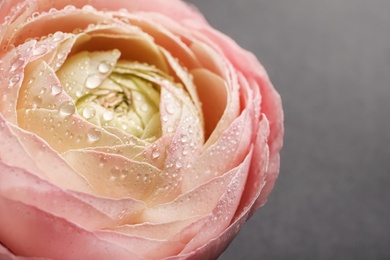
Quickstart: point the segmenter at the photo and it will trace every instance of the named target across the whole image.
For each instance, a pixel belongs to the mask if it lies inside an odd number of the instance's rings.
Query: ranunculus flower
[[[0,5],[0,155],[0,259],[17,259],[21,256],[55,259],[209,259],[218,257],[238,232],[243,223],[265,202],[273,186],[279,170],[279,155],[283,132],[281,103],[263,68],[253,55],[241,49],[229,38],[213,29],[195,9],[178,0],[1,0]]]

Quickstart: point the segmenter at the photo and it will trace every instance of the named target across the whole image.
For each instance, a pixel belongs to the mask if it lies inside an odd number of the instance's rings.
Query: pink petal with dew
[[[168,134],[164,135],[158,139],[152,144],[148,145],[147,147],[131,158],[132,151],[128,154],[129,153],[123,153],[123,155],[130,159],[132,159],[136,161],[147,163],[161,170],[164,170],[165,163],[167,155],[168,148],[171,142],[172,142],[173,134]],[[130,145],[127,149],[131,149]]]
[[[8,121],[15,124],[17,122],[16,115],[16,109],[18,97],[19,90],[22,84],[24,76],[24,69],[26,65],[29,61],[32,55],[32,51],[36,43],[35,41],[30,41],[25,44],[21,45],[11,51],[6,53],[0,60],[0,91],[1,93],[0,112]]]
[[[13,32],[13,41],[15,45],[23,43],[25,39],[31,38],[36,39],[60,32],[65,33],[73,33],[75,29],[79,29],[83,30],[87,28],[89,24],[97,24],[106,18],[102,13],[91,12],[87,12],[80,10],[55,10],[47,13],[43,13],[36,9],[31,19],[25,19],[19,28]],[[49,41],[57,39],[49,37]]]
[[[38,109],[34,110],[19,110],[18,113],[19,124],[22,128],[34,133],[44,139],[52,148],[61,153],[71,149],[76,149],[93,147],[98,146],[111,146],[121,144],[120,139],[101,128],[86,121],[81,117],[70,113],[75,112],[74,104],[66,102],[60,106],[59,110]]]
[[[16,201],[0,196],[0,229],[0,241],[16,255],[27,256],[37,256],[54,259],[144,259],[135,253],[131,252],[127,249],[98,237],[92,232],[86,230],[64,219],[43,211],[33,206]]]
[[[120,129],[116,127],[104,126],[103,129],[104,129],[108,132],[114,135],[121,140],[122,144],[116,145],[119,146],[120,146],[123,144],[132,146],[134,145],[138,147],[142,147],[144,148],[149,145],[149,143],[143,140],[136,137],[135,136],[123,131]],[[113,147],[114,149],[116,146]],[[111,147],[106,147],[109,148]]]
[[[208,215],[211,212],[227,189],[229,184],[234,177],[239,171],[239,167],[231,170],[222,176],[216,177],[209,181],[179,196],[173,201],[150,208],[145,210],[142,217],[145,222],[158,223],[165,223],[190,218],[188,217]]]
[[[56,184],[59,184],[66,188],[87,192],[92,192],[91,188],[84,178],[67,165],[59,156],[56,152],[50,149],[44,141],[29,133],[24,132],[12,125],[8,125],[0,113],[0,158],[2,162],[8,165],[25,169],[38,176],[43,179],[48,180]],[[47,164],[49,158],[51,162],[56,162],[53,164]]]
[[[166,257],[178,254],[184,247],[186,245],[178,241],[174,241],[151,239],[128,235],[110,231],[98,231],[94,233],[100,238],[127,249],[128,250],[133,252],[137,252],[137,254],[148,259],[163,259]]]
[[[63,89],[60,82],[56,76],[54,70],[45,62],[41,60],[38,60],[27,65],[25,71],[25,78],[19,92],[19,98],[17,104],[17,109],[35,109],[39,108],[50,109],[59,109],[59,107],[62,103],[73,101],[72,99]]]
[[[203,16],[192,6],[180,0],[172,0],[168,1],[162,0],[130,0],[126,1],[120,0],[113,0],[108,3],[100,0],[80,0],[76,2],[72,1],[57,1],[43,0],[39,2],[39,11],[47,11],[51,8],[61,9],[65,7],[66,5],[71,4],[79,8],[83,7],[85,5],[90,5],[100,10],[104,9],[108,10],[112,10],[116,11],[122,9],[126,9],[130,12],[134,12],[141,11],[162,13],[165,15],[172,17],[176,20],[180,22],[188,19],[200,23],[205,23]]]
[[[204,217],[208,220],[198,229],[204,232],[197,232],[195,236],[189,242],[181,253],[184,254],[192,252],[198,248],[203,246],[216,237],[217,237],[229,226],[235,214],[243,193],[248,174],[250,164],[252,157],[252,153],[249,153],[241,165],[237,169],[236,173],[229,183],[224,192],[210,214]]]
[[[185,172],[183,176],[182,187],[182,191],[185,192],[215,177],[223,174],[228,170],[240,164],[249,151],[252,140],[253,123],[253,119],[250,109],[254,108],[248,108],[223,132],[218,140],[205,151],[201,155],[194,163],[193,167]]]
[[[106,154],[101,152],[84,150],[73,150],[63,154],[64,158],[88,180],[99,195],[115,198],[132,198],[143,201],[148,205],[148,199],[156,188],[161,186],[165,175],[160,170],[149,164],[133,161],[119,155],[111,154]]]
[[[27,204],[54,215],[60,217],[64,218],[73,223],[82,226],[87,229],[92,230],[115,226],[122,223],[123,218],[128,219],[134,218],[142,209],[142,203],[136,202],[128,205],[128,208],[132,208],[133,211],[130,215],[128,212],[117,214],[112,218],[112,214],[108,215],[93,206],[89,203],[79,199],[67,191],[61,189],[21,169],[11,168],[5,165],[0,162],[0,196],[9,199]],[[120,207],[111,205],[115,207],[110,211],[116,211]]]
[[[61,42],[57,47],[52,50],[52,48],[50,48],[51,52],[50,51],[45,55],[39,59],[46,61],[51,68],[56,72],[64,63],[67,59],[75,43],[78,38],[72,34],[65,34],[61,32],[56,32],[51,38],[56,40],[54,41],[59,41]],[[43,44],[44,41],[39,42]]]
[[[199,155],[201,146],[203,142],[202,133],[200,127],[199,120],[195,115],[191,114],[188,108],[184,106],[180,123],[177,128],[171,143],[167,149],[167,157],[166,157],[164,170],[165,176],[163,180],[164,184],[156,189],[154,191],[151,197],[153,204],[165,203],[173,199],[180,193],[182,178],[183,174],[188,171]]]
[[[139,223],[139,213],[145,208],[145,204],[141,201],[130,198],[126,198],[114,199],[105,197],[101,197],[89,194],[77,192],[69,191],[72,195],[72,196],[85,203],[89,205],[98,211],[107,216],[114,221],[117,225],[111,225],[104,228],[113,228],[121,225],[135,223]]]
[[[10,36],[13,33],[18,29],[31,13],[34,7],[36,0],[31,1],[15,0],[4,0],[0,2],[0,50],[5,50],[9,49],[11,41]]]
[[[184,86],[188,94],[179,96],[186,105],[190,108],[191,112],[199,118],[201,125],[205,124],[204,123],[203,115],[201,112],[201,105],[196,89],[196,87],[192,79],[192,77],[184,67],[180,64],[178,59],[173,57],[170,53],[162,48],[161,51],[164,55],[170,67],[174,73]],[[174,91],[170,90],[173,92],[178,92]],[[189,97],[187,96],[189,93]]]
[[[162,223],[154,223],[144,222],[139,224],[129,225],[127,224],[115,227],[108,229],[119,233],[147,238],[156,239],[166,239],[171,240],[175,237],[184,229],[191,224],[195,222],[201,218],[199,215],[194,217],[190,217],[185,219],[176,220],[168,222]]]
[[[231,224],[217,236],[208,241],[198,248],[191,252],[167,259],[173,260],[176,259],[216,259],[227,247],[238,233],[243,225],[254,211],[254,205],[256,200],[259,196],[264,186],[264,177],[266,172],[268,157],[268,147],[266,144],[269,131],[269,127],[267,119],[263,117],[260,123],[256,141],[253,152],[253,156],[251,162],[251,166],[241,200]],[[256,172],[252,167],[256,164]]]

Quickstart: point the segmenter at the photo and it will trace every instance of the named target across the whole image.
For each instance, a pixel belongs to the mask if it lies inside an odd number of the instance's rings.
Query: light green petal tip
[[[66,91],[75,101],[78,113],[91,123],[104,127],[115,127],[146,141],[153,142],[162,135],[160,115],[159,111],[161,82],[172,79],[167,75],[153,66],[132,61],[119,60],[120,54],[118,50],[104,52],[81,52],[69,58],[57,73],[60,80]]]

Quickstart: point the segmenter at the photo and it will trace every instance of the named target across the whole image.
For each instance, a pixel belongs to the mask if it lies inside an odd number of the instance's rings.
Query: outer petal
[[[47,213],[34,207],[2,197],[0,197],[0,227],[0,240],[17,255],[28,256],[38,256],[56,259],[138,259],[142,258],[122,247],[106,241],[97,237],[92,233],[72,224],[66,220]]]

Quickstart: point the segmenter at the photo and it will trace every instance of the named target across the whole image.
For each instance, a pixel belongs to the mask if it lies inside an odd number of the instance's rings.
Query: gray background
[[[255,53],[266,68],[275,86],[282,96],[285,113],[285,143],[282,153],[282,163],[280,176],[266,206],[253,216],[220,259],[224,260],[239,259],[390,259],[390,52],[390,1],[385,0],[187,0],[199,8],[211,25],[229,35],[245,48]]]

